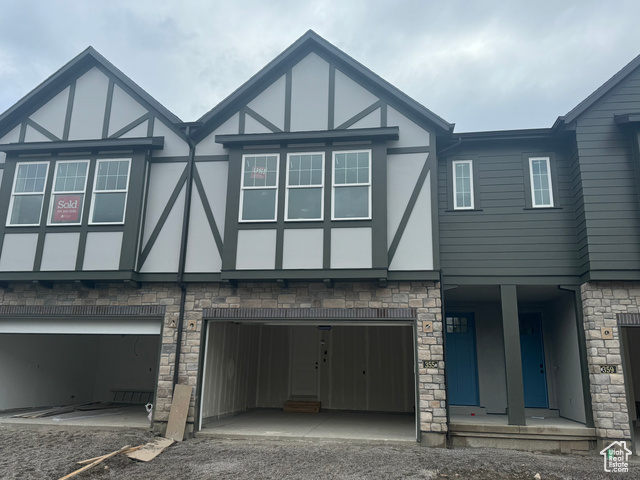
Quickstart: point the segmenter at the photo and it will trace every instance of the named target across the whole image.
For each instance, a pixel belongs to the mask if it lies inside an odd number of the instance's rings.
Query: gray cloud
[[[356,1],[322,0],[311,2],[284,0],[261,2],[257,0],[166,2],[148,0],[78,1],[5,0],[0,18],[0,112],[9,107],[90,44],[148,92],[185,121],[196,119],[213,107],[310,28],[421,103],[457,126],[457,131],[549,127],[558,115],[565,114],[640,52],[640,1],[546,1],[450,0]]]

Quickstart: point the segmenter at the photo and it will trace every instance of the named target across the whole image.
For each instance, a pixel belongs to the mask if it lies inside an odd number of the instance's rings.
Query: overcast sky
[[[640,53],[640,0],[535,0],[312,0],[273,0],[181,1],[159,0],[2,0],[0,15],[0,112],[3,112],[90,44],[183,121],[194,121],[220,102],[310,28],[450,123],[456,123],[456,132],[548,127]]]

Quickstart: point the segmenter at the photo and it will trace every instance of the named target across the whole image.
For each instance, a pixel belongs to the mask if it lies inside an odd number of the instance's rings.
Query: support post
[[[500,285],[502,315],[507,391],[508,425],[526,425],[525,414],[523,381],[519,323],[517,297],[517,290],[515,285]]]

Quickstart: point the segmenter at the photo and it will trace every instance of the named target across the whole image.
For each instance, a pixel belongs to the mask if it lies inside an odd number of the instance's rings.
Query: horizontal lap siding
[[[456,152],[456,159],[470,158],[474,160],[473,166],[476,171],[474,188],[478,189],[479,211],[450,211],[448,191],[452,187],[446,159],[441,160],[439,168],[439,219],[441,263],[445,276],[518,276],[577,275],[579,264],[576,242],[576,215],[574,209],[572,171],[566,154],[548,145],[536,145],[523,148],[486,148]],[[554,198],[555,205],[562,208],[546,209],[527,209],[525,185],[529,180],[523,165],[523,151],[532,156],[555,150],[556,176],[553,180],[557,185],[558,198]]]
[[[586,238],[581,244],[588,259],[585,263],[593,270],[640,269],[640,214],[638,206],[637,172],[634,164],[631,135],[627,129],[615,124],[614,115],[640,111],[640,75],[637,71],[596,103],[577,120],[576,138],[580,161],[583,206],[578,217]]]

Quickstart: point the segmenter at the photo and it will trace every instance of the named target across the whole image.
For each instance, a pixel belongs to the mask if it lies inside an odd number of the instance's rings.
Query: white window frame
[[[371,186],[372,172],[372,149],[364,149],[362,150],[344,150],[332,152],[332,172],[331,217],[332,221],[368,220],[372,219],[372,190]],[[369,163],[369,177],[367,183],[347,183],[336,185],[335,180],[335,158],[337,154],[360,153],[364,153],[364,152],[368,153]],[[363,187],[368,186],[368,216],[364,217],[335,217],[335,194],[336,188],[349,187]]]
[[[452,162],[453,193],[454,210],[473,210],[475,203],[474,201],[473,162],[472,160],[457,160]],[[470,206],[459,206],[457,198],[457,185],[456,166],[460,164],[469,164],[470,195],[471,202]]]
[[[89,215],[89,225],[121,225],[125,223],[128,198],[128,191],[130,182],[130,178],[132,159],[130,158],[105,158],[96,160],[93,184],[91,205]],[[114,222],[94,222],[93,217],[96,195],[114,193],[125,193],[123,217],[122,221]],[[111,161],[128,161],[127,176],[127,183],[125,189],[117,189],[96,191],[97,181],[100,163]]]
[[[47,218],[47,226],[67,226],[82,225],[82,217],[84,213],[84,206],[86,203],[86,186],[87,186],[90,168],[90,160],[86,159],[79,160],[61,160],[55,162],[53,183],[51,189],[49,210]],[[55,191],[58,171],[58,165],[65,163],[85,163],[87,166],[87,170],[84,185],[82,191],[69,191],[59,192]],[[72,195],[83,194],[82,205],[80,209],[80,217],[78,222],[73,223],[67,222],[61,223],[52,221],[52,216],[54,208],[54,201],[55,195],[61,195],[66,194]]]
[[[529,171],[531,194],[531,203],[533,208],[550,208],[554,206],[553,189],[551,172],[550,163],[550,157],[529,157]],[[549,204],[536,204],[534,185],[533,162],[536,161],[544,161],[546,164],[548,185],[549,191]]]
[[[285,199],[285,221],[292,222],[319,221],[324,221],[324,194],[325,152],[293,152],[287,154],[286,171],[286,190],[287,188]],[[289,185],[289,177],[290,169],[289,167],[290,157],[296,155],[320,155],[322,160],[322,167],[321,182],[320,184],[300,185]],[[290,189],[305,189],[303,188],[311,189],[309,188],[321,189],[320,217],[316,218],[292,219],[288,218],[289,195]]]
[[[280,153],[251,153],[251,154],[242,154],[241,171],[240,199],[239,206],[238,219],[240,223],[249,223],[272,222],[277,221],[278,211],[278,193],[280,173]],[[276,156],[276,180],[274,186],[263,186],[253,187],[244,185],[244,173],[245,157],[258,157],[260,156]],[[276,191],[275,197],[274,214],[273,219],[268,219],[246,220],[242,218],[244,199],[244,190],[270,190],[272,189]]]
[[[47,161],[43,162],[20,162],[16,163],[13,180],[11,197],[9,205],[7,218],[6,222],[6,226],[20,227],[39,226],[42,219],[42,214],[47,187],[48,173],[50,162]],[[12,218],[14,202],[15,197],[20,196],[28,196],[30,195],[42,195],[42,202],[40,208],[39,219],[38,223],[28,224],[14,224],[10,223]],[[17,179],[19,169],[21,165],[46,165],[46,170],[42,192],[24,192],[16,193],[15,190]]]

